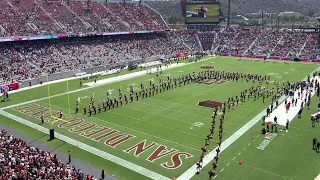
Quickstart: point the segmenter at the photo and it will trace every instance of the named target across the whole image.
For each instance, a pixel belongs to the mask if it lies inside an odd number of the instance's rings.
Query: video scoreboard
[[[186,24],[215,24],[220,22],[220,3],[216,2],[211,2],[205,1],[207,2],[196,1],[192,1],[194,2],[187,1],[184,14],[185,16],[185,20]]]

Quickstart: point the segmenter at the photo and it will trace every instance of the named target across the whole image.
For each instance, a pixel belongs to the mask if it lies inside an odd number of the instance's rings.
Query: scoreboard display
[[[190,3],[186,4],[186,24],[202,24],[215,23],[219,23],[220,11],[220,3]]]

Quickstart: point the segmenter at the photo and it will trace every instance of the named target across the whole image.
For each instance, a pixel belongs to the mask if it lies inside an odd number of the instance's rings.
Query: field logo
[[[40,121],[40,114],[44,114],[45,123],[51,124],[58,122],[58,124],[56,124],[58,128],[63,129],[69,132],[76,134],[81,137],[85,137],[93,142],[102,143],[106,146],[112,148],[117,148],[127,155],[130,154],[136,157],[144,158],[148,162],[157,163],[159,167],[166,169],[173,170],[179,168],[183,163],[187,159],[188,159],[194,156],[189,153],[184,151],[180,151],[177,149],[168,147],[159,143],[153,142],[148,142],[146,139],[141,141],[137,141],[135,135],[129,134],[113,128],[111,127],[100,125],[94,122],[87,121],[82,118],[77,118],[67,114],[64,118],[57,121],[57,117],[59,116],[59,111],[53,111],[51,116],[49,108],[35,104],[30,104],[30,105],[13,108],[17,111],[35,118]],[[200,127],[203,123],[198,122],[194,124]],[[144,157],[139,156],[144,154]],[[119,147],[120,143],[122,146]]]

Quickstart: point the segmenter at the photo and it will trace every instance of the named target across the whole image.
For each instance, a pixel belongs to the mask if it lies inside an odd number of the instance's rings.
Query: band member
[[[107,104],[109,111],[113,103],[111,99],[109,99],[108,102],[108,104]]]
[[[114,99],[116,106],[117,108],[119,104],[119,103],[118,99],[114,98]]]
[[[75,106],[76,113],[78,113],[79,107],[78,103],[76,103],[76,108]]]
[[[126,105],[128,102],[127,95],[125,93],[124,97]]]
[[[61,110],[59,112],[59,118],[62,119],[63,114]]]
[[[42,113],[40,117],[41,123],[42,124],[44,124],[44,114]]]
[[[86,115],[86,107],[85,105],[83,109],[84,111],[84,115]]]
[[[91,97],[91,102],[93,105],[94,101],[94,92]]]
[[[122,106],[122,96],[120,96],[119,99],[120,106]]]
[[[130,93],[130,98],[132,104],[133,101],[133,93]]]
[[[97,109],[95,104],[93,104],[92,106],[95,116],[96,114],[96,109]]]
[[[103,107],[104,107],[104,111],[108,110],[107,109],[107,101],[102,101]]]
[[[119,92],[119,96],[122,97],[122,91],[120,87]]]
[[[92,108],[90,104],[88,108],[89,110],[89,116],[93,115],[92,114]]]
[[[314,137],[313,140],[313,149],[316,150],[317,139]]]
[[[117,103],[116,99],[115,97],[113,102],[112,100],[110,101],[114,103],[112,103],[112,108],[114,108],[116,103]]]
[[[99,100],[98,105],[98,112],[100,115],[101,111],[101,102]]]

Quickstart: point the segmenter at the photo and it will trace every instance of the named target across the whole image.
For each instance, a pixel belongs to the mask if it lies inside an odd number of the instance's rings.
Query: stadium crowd
[[[103,66],[110,65],[114,68],[121,64],[125,64],[135,59],[144,59],[152,57],[160,57],[165,55],[169,55],[173,56],[178,53],[187,52],[192,53],[204,50],[216,50],[217,54],[261,55],[268,55],[272,57],[285,58],[293,58],[297,57],[312,60],[320,58],[317,35],[298,32],[287,30],[272,30],[268,29],[262,30],[224,28],[218,31],[204,32],[199,32],[183,30],[176,30],[164,33],[105,36],[99,36],[71,38],[56,40],[47,40],[5,43],[0,48],[0,82],[21,81],[34,78],[47,73],[53,73],[64,72],[69,70],[82,69],[95,66]]]
[[[131,3],[103,3],[91,2],[57,1],[44,1],[22,0],[1,0],[0,7],[0,24],[4,30],[0,36],[7,36],[41,35],[48,34],[96,33],[107,32],[132,31],[152,29],[168,29],[166,24],[160,15],[152,9],[143,4]]]
[[[144,59],[157,56],[173,55],[184,52],[194,53],[200,51],[213,51],[217,54],[236,55],[260,55],[272,57],[291,59],[297,57],[310,60],[320,59],[319,44],[318,39],[315,35],[284,29],[279,30],[265,29],[218,28],[217,26],[190,25],[189,30],[175,30],[170,32],[150,34],[103,36],[70,38],[56,40],[2,43],[0,47],[0,82],[7,82],[28,80],[47,73],[53,73],[64,72],[69,70],[80,69],[96,66],[104,66],[109,65],[115,67],[135,59]],[[0,9],[0,36],[59,34],[73,34],[111,32],[131,32],[137,30],[159,29],[163,30],[168,28],[160,15],[148,6],[141,3],[102,3],[79,1],[45,1],[41,2],[30,0],[1,0]]]
[[[220,32],[216,35],[212,34],[211,37],[214,38],[213,36],[217,36],[217,41],[212,42],[213,44],[213,49],[217,48],[218,54],[228,54],[251,55],[268,55],[272,57],[285,58],[291,59],[297,57],[304,59],[312,60],[316,59],[320,59],[320,53],[318,45],[318,41],[317,35],[313,34],[304,33],[299,31],[294,31],[286,29],[281,30],[263,29],[258,30],[248,29],[239,29],[235,31],[229,29]]]
[[[9,133],[5,130],[0,130],[0,178],[3,179],[66,179],[93,180],[92,176],[84,174],[80,170],[65,164],[56,157],[56,155],[49,152],[46,152],[26,144],[26,142],[14,137]]]
[[[133,35],[128,35],[73,38],[56,41],[47,40],[38,41],[34,41],[3,43],[5,45],[0,47],[0,82],[22,81],[23,80],[35,78],[39,75],[51,74],[76,69],[82,69],[95,66],[101,66],[110,65],[115,68],[120,64],[124,64],[135,59],[143,59],[155,56],[172,55],[179,53],[199,50],[199,45],[194,37],[188,33],[183,36],[180,34],[172,34],[171,39],[165,34]]]

